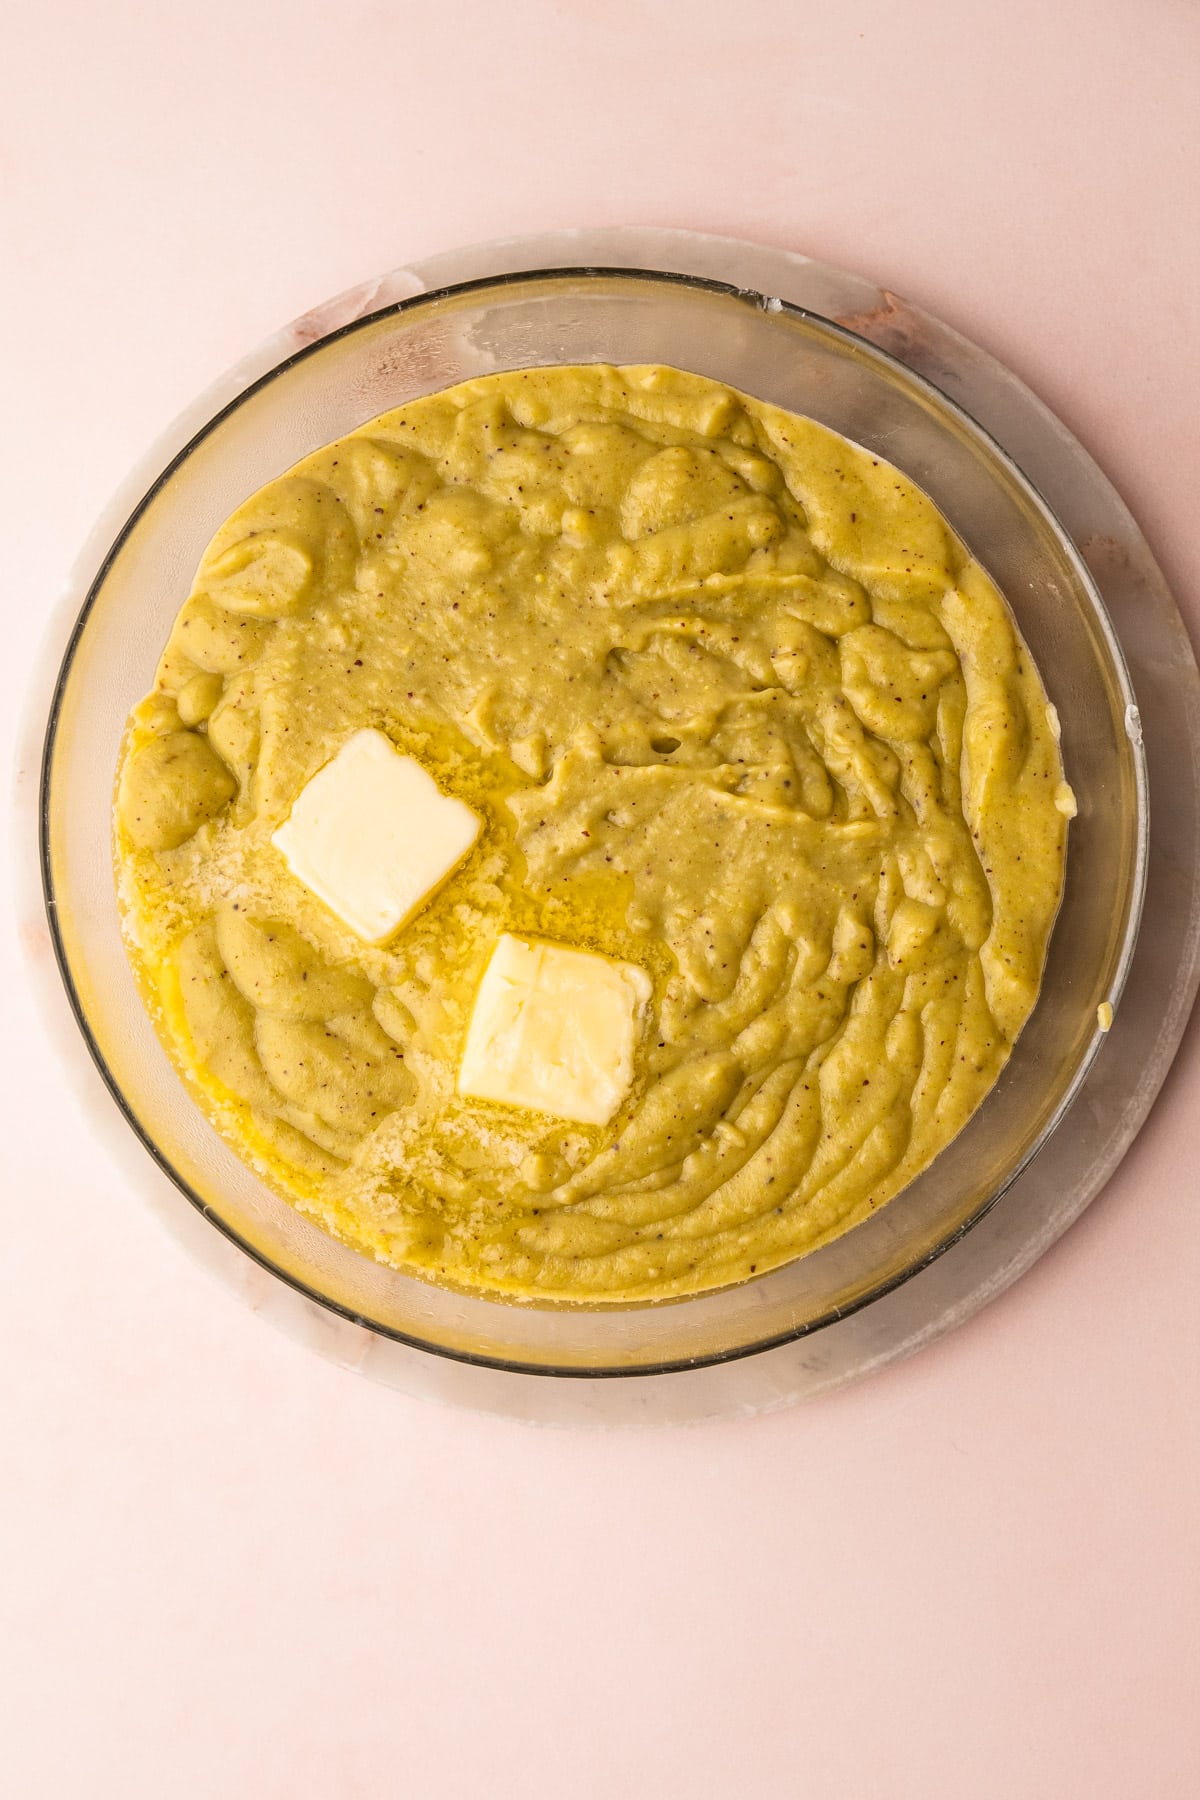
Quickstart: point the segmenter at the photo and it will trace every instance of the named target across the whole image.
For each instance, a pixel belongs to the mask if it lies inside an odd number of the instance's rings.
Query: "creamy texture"
[[[963,1125],[995,1079],[1033,1003],[1060,890],[1069,804],[1045,693],[1002,599],[926,497],[892,467],[817,425],[678,370],[591,367],[495,375],[413,403],[317,453],[239,508],[207,550],[149,696],[132,715],[118,782],[116,856],[131,952],[164,1039],[220,1129],[292,1200],[357,1249],[442,1282],[513,1296],[599,1303],[668,1297],[740,1280],[817,1247],[893,1197]],[[608,1125],[584,1126],[456,1091],[474,996],[503,932],[595,951],[642,968],[651,986],[627,1097]],[[367,946],[291,874],[271,839],[316,771],[361,728],[376,728],[484,821],[470,854],[392,941]]]

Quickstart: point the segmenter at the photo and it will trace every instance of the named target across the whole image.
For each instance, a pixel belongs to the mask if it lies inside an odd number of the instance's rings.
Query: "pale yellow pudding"
[[[1067,826],[1062,767],[1042,685],[1003,599],[927,498],[894,468],[812,422],[674,369],[587,366],[499,374],[412,403],[313,455],[240,507],[212,541],[166,647],[154,691],[132,714],[119,772],[115,853],[130,950],[164,1040],[215,1125],[283,1194],[356,1249],[439,1282],[529,1299],[611,1304],[693,1293],[758,1274],[819,1246],[891,1199],[959,1130],[992,1085],[1034,1003],[1061,887]],[[530,991],[484,992],[500,940],[517,940],[500,974]],[[349,767],[368,741],[392,801]],[[429,809],[406,835],[403,793],[419,788]],[[443,847],[441,801],[458,803],[458,837]],[[592,954],[588,965],[543,952],[544,945]]]

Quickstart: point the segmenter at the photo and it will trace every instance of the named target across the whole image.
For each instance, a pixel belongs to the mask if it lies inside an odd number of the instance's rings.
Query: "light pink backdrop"
[[[191,1266],[90,1143],[23,994],[6,978],[0,1021],[6,1166],[0,1280],[0,1792],[25,1800],[318,1800],[359,1797],[746,1800],[1189,1800],[1200,1791],[1199,1516],[1200,1034],[1194,1025],[1159,1107],[1108,1193],[1017,1289],[931,1351],[857,1389],[763,1421],[641,1435],[553,1433],[432,1409],[334,1369],[283,1339]],[[452,244],[559,224],[646,221],[757,236],[857,269],[958,325],[1010,363],[1070,424],[1125,493],[1200,634],[1197,425],[1200,414],[1200,12],[1185,0],[690,0],[512,0],[496,3],[41,0],[6,15],[0,98],[3,711],[9,732],[43,617],[95,512],[162,424],[243,351],[291,316],[379,269]]]

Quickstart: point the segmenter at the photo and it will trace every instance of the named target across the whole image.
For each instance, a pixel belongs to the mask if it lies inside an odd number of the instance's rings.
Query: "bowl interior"
[[[1096,1008],[1119,994],[1135,940],[1147,854],[1145,779],[1130,682],[1106,612],[1074,548],[1023,476],[985,433],[920,377],[852,334],[786,304],[688,277],[587,269],[512,276],[421,296],[354,323],[280,365],[215,417],[150,490],[99,571],[65,657],[49,728],[43,783],[43,869],[59,960],[80,1024],[110,1089],[147,1146],[193,1204],[284,1280],[372,1328],[445,1354],[542,1372],[618,1374],[687,1366],[740,1354],[819,1328],[895,1286],[956,1239],[1002,1194],[1069,1106],[1101,1040]],[[587,361],[676,363],[816,419],[893,461],[927,491],[1006,594],[1060,716],[1067,773],[1078,797],[1062,905],[1051,942],[1042,995],[997,1086],[957,1140],[891,1205],[824,1250],[736,1288],[668,1304],[617,1310],[531,1308],[454,1294],[373,1263],[336,1243],[268,1189],[233,1153],[194,1105],[163,1051],[139,997],[121,940],[110,854],[111,783],[126,713],[151,684],[161,649],[209,536],[236,505],[299,458],[383,411],[466,378],[516,366]]]

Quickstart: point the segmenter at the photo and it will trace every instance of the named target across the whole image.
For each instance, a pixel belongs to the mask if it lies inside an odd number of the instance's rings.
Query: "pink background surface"
[[[1116,1180],[1068,1237],[996,1305],[929,1351],[855,1389],[764,1420],[646,1433],[549,1432],[433,1408],[326,1365],[267,1327],[188,1262],[90,1140],[19,983],[6,928],[0,1102],[7,1113],[0,1321],[0,1791],[20,1797],[516,1797],[687,1796],[1180,1800],[1200,1792],[1199,1517],[1200,1035],[1195,1021],[1160,1103]],[[1131,504],[1200,636],[1200,555],[1195,492],[1200,383],[1199,12],[1183,0],[958,0],[742,0],[511,0],[505,5],[48,2],[9,19],[0,100],[4,584],[3,731],[11,738],[45,615],[94,516],[144,445],[216,374],[283,321],[376,271],[452,244],[557,225],[646,221],[760,237],[858,270],[956,324],[1019,371],[1080,435]]]

